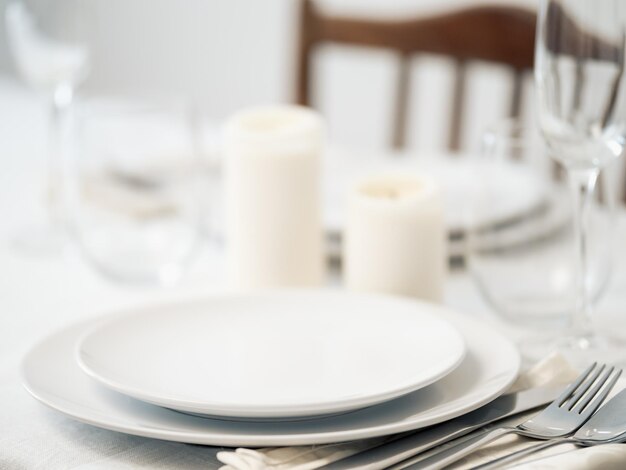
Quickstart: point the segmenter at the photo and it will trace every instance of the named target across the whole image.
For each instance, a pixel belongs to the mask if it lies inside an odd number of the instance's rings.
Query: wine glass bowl
[[[538,86],[540,126],[549,146],[553,149],[555,158],[571,169],[594,169],[604,167],[609,161],[622,153],[624,142],[623,90],[624,54],[624,8],[619,1],[595,2],[588,0],[544,0],[540,13],[537,37],[535,74]]]
[[[6,23],[10,47],[15,59],[19,73],[32,87],[48,95],[52,95],[62,86],[74,88],[87,77],[89,66],[89,53],[87,45],[71,34],[73,30],[66,21],[60,24],[58,14],[41,2],[27,2],[13,0],[6,7]],[[51,28],[50,23],[57,23],[56,28]]]

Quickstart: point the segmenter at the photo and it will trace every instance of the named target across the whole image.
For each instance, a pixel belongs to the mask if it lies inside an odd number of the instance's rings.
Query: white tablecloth
[[[114,309],[147,300],[192,295],[208,295],[223,288],[222,269],[223,257],[219,247],[209,243],[188,276],[177,287],[161,289],[114,284],[100,278],[71,251],[64,256],[30,257],[14,250],[9,241],[16,231],[42,213],[40,189],[43,185],[45,164],[44,155],[45,138],[43,112],[39,102],[20,85],[5,79],[0,80],[0,469],[40,469],[196,468],[209,469],[221,466],[215,458],[216,448],[172,443],[121,434],[78,423],[37,403],[20,385],[19,360],[33,343],[44,336],[77,321]],[[614,280],[600,307],[597,317],[599,328],[626,331],[626,231],[626,212],[620,220]],[[495,320],[466,274],[460,271],[450,274],[445,303],[490,322]],[[518,338],[521,332],[508,329],[508,333]]]

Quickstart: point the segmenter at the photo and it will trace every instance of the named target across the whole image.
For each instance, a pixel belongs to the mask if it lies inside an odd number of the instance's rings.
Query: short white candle
[[[442,301],[447,262],[446,249],[446,233],[441,192],[436,182],[426,176],[401,174],[371,176],[360,181],[351,188],[348,196],[347,215],[343,256],[344,281],[348,290],[369,291],[411,296],[431,301]]]
[[[235,288],[253,288],[320,285],[323,280],[323,234],[321,220],[321,191],[320,187],[321,157],[324,140],[324,126],[320,115],[305,107],[280,105],[249,109],[236,114],[226,124],[224,135],[224,152],[226,171],[226,223],[228,270],[231,283]]]

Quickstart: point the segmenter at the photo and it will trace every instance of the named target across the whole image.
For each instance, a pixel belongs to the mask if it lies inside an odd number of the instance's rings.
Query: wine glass
[[[74,112],[75,129],[72,150],[74,160],[68,173],[66,188],[70,232],[85,260],[105,277],[119,282],[151,284],[171,284],[177,282],[196,258],[201,245],[200,232],[204,206],[202,195],[202,163],[199,157],[192,114],[185,105],[179,103],[132,101],[109,98],[100,98],[82,102]]]
[[[47,184],[47,204],[48,220],[43,226],[31,227],[16,238],[17,246],[28,252],[43,253],[59,252],[63,244],[63,215],[61,197],[63,182],[62,160],[65,152],[65,143],[67,132],[67,112],[72,102],[76,86],[86,78],[89,68],[89,50],[87,44],[88,26],[85,2],[65,0],[61,2],[49,0],[12,0],[6,5],[5,18],[9,46],[20,75],[41,97],[48,109]]]
[[[594,190],[601,170],[622,153],[625,144],[626,122],[624,61],[626,26],[626,2],[618,0],[541,0],[538,19],[535,64],[535,76],[538,94],[540,128],[553,156],[565,167],[574,203],[576,298],[568,334],[560,342],[561,350],[575,361],[590,352],[598,354],[611,348],[608,340],[595,334],[592,328],[592,300],[589,275],[590,256],[588,235],[590,206],[594,197]]]

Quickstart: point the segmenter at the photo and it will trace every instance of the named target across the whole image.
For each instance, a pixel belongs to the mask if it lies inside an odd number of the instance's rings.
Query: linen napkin
[[[382,437],[336,444],[252,449],[239,448],[234,451],[222,451],[217,454],[217,458],[224,464],[220,470],[257,470],[264,469],[281,470],[285,469],[304,470],[312,470],[385,442],[391,437]],[[536,456],[533,460],[515,468],[549,469],[570,468],[592,469],[623,468],[626,464],[626,446],[616,444],[584,449],[569,453],[575,446],[563,446],[548,450]],[[578,373],[560,354],[552,354],[521,374],[509,390],[513,392],[539,386],[565,384],[569,383],[577,377]],[[469,468],[491,460],[512,451],[524,448],[537,442],[526,438],[513,435],[501,439],[485,447],[455,464],[452,468]],[[525,416],[516,416],[507,422],[515,425],[534,413],[530,413]],[[536,459],[547,455],[550,457]]]

